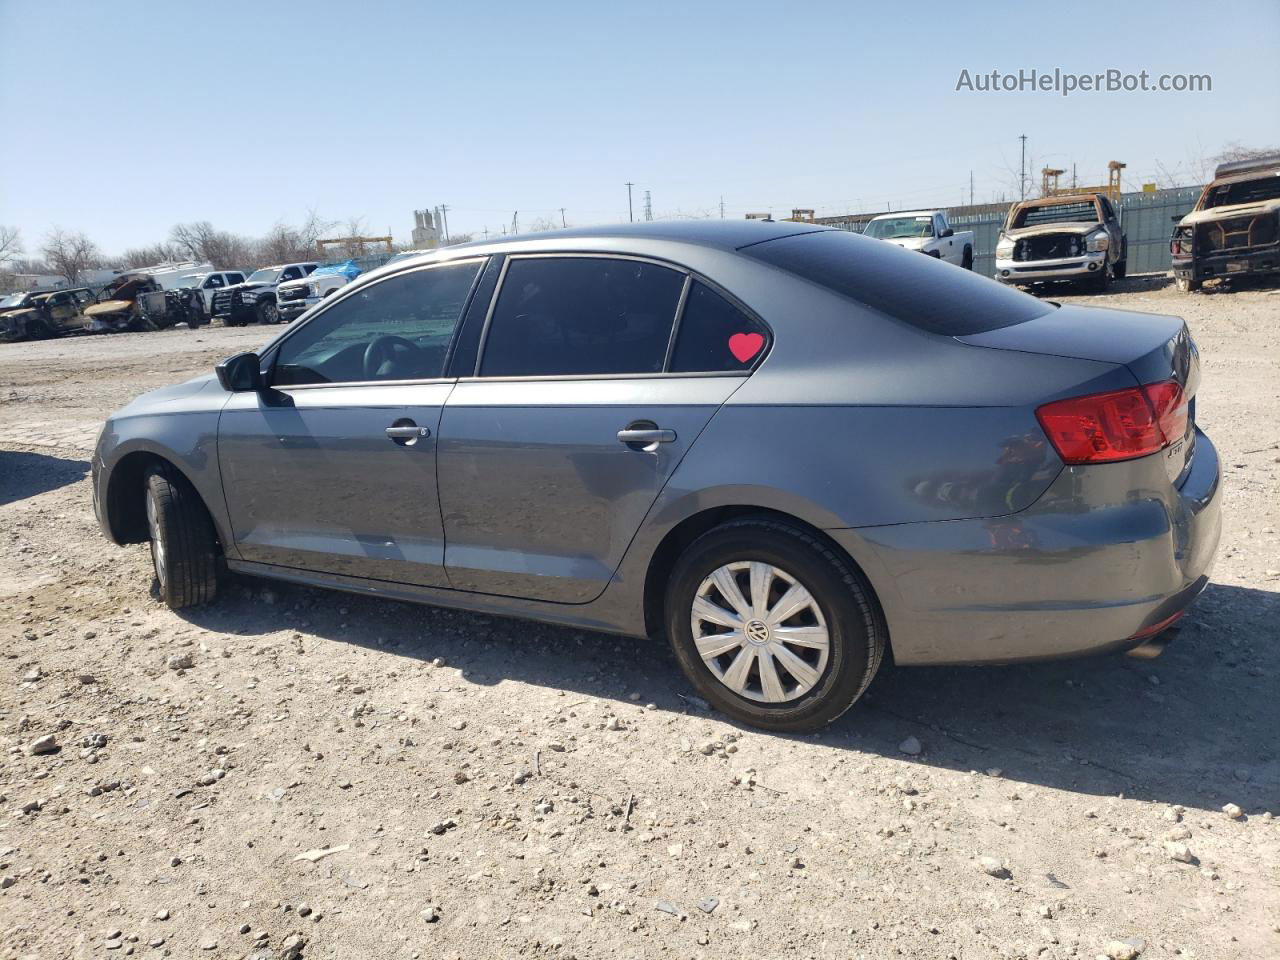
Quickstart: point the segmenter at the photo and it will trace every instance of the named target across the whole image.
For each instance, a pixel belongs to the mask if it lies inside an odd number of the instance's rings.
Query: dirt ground
[[[265,330],[208,328],[0,346],[0,830],[0,958],[149,956],[359,958],[991,958],[1263,958],[1280,950],[1280,682],[1280,288],[1180,295],[1162,278],[1132,278],[1105,297],[1064,295],[1063,299],[1186,316],[1203,354],[1197,418],[1222,451],[1225,533],[1213,582],[1172,647],[1155,662],[1118,657],[1000,668],[884,668],[864,702],[820,736],[780,737],[738,727],[704,710],[663,645],[252,580],[234,581],[216,606],[176,615],[153,600],[147,547],[114,548],[92,519],[87,462],[103,416],[138,393],[207,371],[216,360],[267,339]],[[54,735],[59,752],[32,755],[33,743]],[[915,757],[899,749],[912,736],[923,746]]]

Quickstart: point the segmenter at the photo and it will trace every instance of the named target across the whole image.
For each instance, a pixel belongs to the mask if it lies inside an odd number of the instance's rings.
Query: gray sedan
[[[160,595],[174,609],[214,600],[222,570],[638,636],[666,634],[692,685],[725,714],[763,728],[799,731],[829,723],[857,701],[890,648],[898,664],[996,663],[1134,648],[1149,651],[1206,585],[1220,533],[1218,453],[1194,422],[1199,355],[1180,319],[1046,303],[948,264],[842,231],[790,223],[708,222],[574,230],[440,250],[361,276],[256,352],[226,359],[213,374],[143,396],[107,420],[93,460],[95,507],[106,535],[119,544],[150,541]]]

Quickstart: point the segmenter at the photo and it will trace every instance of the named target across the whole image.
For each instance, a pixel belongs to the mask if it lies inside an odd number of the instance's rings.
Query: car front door
[[[280,341],[264,360],[269,389],[234,394],[224,408],[219,425],[219,463],[237,553],[246,561],[370,579],[431,586],[447,586],[443,568],[444,543],[436,491],[436,438],[441,410],[454,382],[444,376],[445,360],[456,326],[485,261],[475,258],[409,270],[361,286],[333,302]]]
[[[631,257],[556,256],[509,257],[487,324],[474,377],[462,377],[445,405],[440,428],[438,476],[449,582],[456,589],[569,603],[588,603],[602,593],[659,492],[702,429],[766,351],[768,330],[709,286],[671,267]]]

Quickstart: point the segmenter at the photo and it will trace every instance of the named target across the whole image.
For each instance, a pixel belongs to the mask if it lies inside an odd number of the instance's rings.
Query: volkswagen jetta
[[[899,664],[997,663],[1137,647],[1166,629],[1205,586],[1219,537],[1219,458],[1194,421],[1200,361],[1185,325],[1176,318],[1046,303],[960,268],[846,232],[795,223],[661,223],[560,232],[440,250],[361,276],[255,352],[226,359],[214,374],[143,396],[107,420],[93,460],[94,501],[105,533],[118,544],[150,541],[160,596],[175,609],[213,600],[221,570],[642,636],[665,633],[694,687],[727,715],[774,730],[808,730],[837,718],[861,695],[888,649]]]

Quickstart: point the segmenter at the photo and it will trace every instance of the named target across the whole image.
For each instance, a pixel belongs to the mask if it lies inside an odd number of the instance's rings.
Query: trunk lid
[[[964,343],[987,348],[1092,360],[1124,365],[1141,385],[1173,380],[1181,387],[1188,404],[1187,430],[1182,438],[1169,438],[1170,444],[1159,455],[1165,457],[1170,479],[1179,483],[1189,468],[1194,452],[1195,420],[1195,397],[1200,377],[1199,351],[1181,318],[1105,308],[1063,306],[1035,319],[995,330],[956,338]]]

